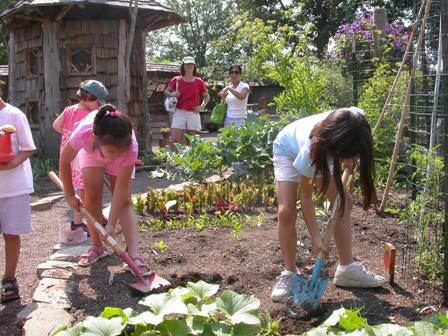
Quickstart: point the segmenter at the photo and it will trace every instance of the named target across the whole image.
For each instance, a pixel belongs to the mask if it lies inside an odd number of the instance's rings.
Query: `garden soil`
[[[311,316],[299,313],[297,317],[290,317],[284,304],[270,302],[270,292],[282,268],[282,260],[277,239],[276,218],[275,209],[263,209],[264,219],[259,227],[245,228],[239,240],[233,238],[229,228],[207,229],[201,232],[189,229],[172,231],[141,232],[139,236],[140,252],[153,270],[170,281],[173,286],[184,285],[188,282],[202,280],[220,285],[221,291],[230,290],[249,295],[254,295],[261,300],[261,309],[270,313],[273,319],[281,319],[281,334],[300,334],[321,323],[335,310],[343,306],[347,308],[362,308],[362,315],[367,318],[371,325],[388,322],[405,325],[432,312],[441,310],[442,294],[440,288],[419,280],[412,256],[408,255],[413,243],[407,240],[403,226],[394,217],[379,217],[370,212],[366,222],[364,212],[357,203],[354,208],[352,220],[353,226],[354,256],[369,269],[383,275],[383,248],[387,241],[397,246],[397,264],[396,285],[388,284],[379,289],[341,289],[330,283],[323,298],[321,308]],[[137,305],[140,298],[125,284],[132,280],[132,276],[122,270],[122,261],[116,256],[108,256],[92,267],[77,271],[72,278],[79,284],[70,297],[71,305],[69,311],[78,322],[86,316],[99,314],[105,306],[131,307],[142,312],[144,307]],[[21,288],[21,300],[0,306],[0,335],[20,335],[20,331],[14,324],[16,314],[30,301],[34,290],[37,285],[36,266],[47,259],[57,239],[56,223],[66,222],[68,213],[65,202],[61,201],[48,211],[33,212],[34,233],[24,238],[18,275]],[[310,240],[306,236],[303,222],[299,217],[298,228],[301,246],[298,265],[302,271],[308,274],[314,260],[310,251]],[[331,278],[337,265],[336,249],[332,245],[332,252],[327,264]],[[148,181],[145,173],[139,173],[135,187],[136,191],[144,191]],[[163,254],[154,245],[162,239],[167,247]],[[109,287],[110,273],[114,273],[113,282]],[[4,269],[3,257],[0,261],[0,272]],[[161,181],[158,186],[163,186],[167,181]],[[0,250],[4,248],[1,241]]]

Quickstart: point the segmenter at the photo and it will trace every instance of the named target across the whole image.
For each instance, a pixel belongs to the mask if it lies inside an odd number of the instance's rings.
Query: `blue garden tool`
[[[292,300],[294,304],[299,305],[307,312],[315,311],[319,306],[329,281],[329,277],[319,278],[320,274],[325,264],[325,253],[319,252],[317,261],[316,262],[312,274],[311,279],[301,276],[294,277],[292,291]],[[323,244],[328,249],[329,245],[337,218],[336,218],[340,202],[339,195],[338,195],[333,206],[330,218],[325,232],[323,236]],[[345,168],[342,178],[342,182],[344,186],[348,186],[351,181],[349,170]]]

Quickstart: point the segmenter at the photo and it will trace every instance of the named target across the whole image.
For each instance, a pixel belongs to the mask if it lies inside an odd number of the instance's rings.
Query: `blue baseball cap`
[[[107,104],[106,103],[107,99],[109,95],[109,93],[106,87],[100,82],[96,80],[87,80],[81,84],[81,89],[95,96],[100,104],[101,105]]]

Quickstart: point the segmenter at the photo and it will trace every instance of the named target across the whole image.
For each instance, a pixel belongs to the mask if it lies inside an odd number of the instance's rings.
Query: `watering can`
[[[13,151],[12,144],[12,135],[16,130],[14,126],[10,125],[5,125],[0,127],[0,164],[4,164],[8,163],[13,160],[15,156]]]

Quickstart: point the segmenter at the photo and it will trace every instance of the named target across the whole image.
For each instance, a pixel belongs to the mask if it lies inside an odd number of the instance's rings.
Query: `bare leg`
[[[296,222],[297,212],[296,207],[298,182],[277,182],[278,212],[278,235],[282,254],[286,270],[293,272],[297,272],[296,263],[296,247],[297,241]]]
[[[103,184],[104,168],[91,167],[87,168],[82,168],[82,174],[85,185],[84,202],[84,206],[91,214],[97,221],[101,223],[103,219],[102,208],[102,200]],[[94,227],[94,223],[87,221],[91,241],[93,246],[101,247],[103,246],[101,238]]]
[[[346,191],[345,198],[345,207],[343,216],[341,218],[337,213],[338,217],[334,231],[334,237],[336,245],[340,260],[339,262],[341,266],[347,265],[353,262],[352,249],[352,241],[351,220],[352,202],[352,198],[350,194]],[[333,177],[330,180],[329,187],[326,194],[327,198],[333,203],[334,203],[337,193]]]
[[[81,212],[73,210],[73,220],[74,224],[79,224],[83,223],[83,217]],[[79,189],[75,191],[81,198],[84,202],[84,191],[83,189]]]
[[[129,256],[138,256],[137,228],[137,220],[134,211],[132,202],[129,196],[128,202],[119,217],[119,222],[122,228],[123,233],[126,243]],[[114,189],[116,181],[116,176],[110,176],[110,180],[112,189],[113,191]],[[131,190],[132,182],[129,185],[129,195],[131,195]]]
[[[15,235],[3,234],[4,239],[5,243],[5,265],[4,278],[15,277],[17,267],[19,258],[21,241],[19,235]]]

